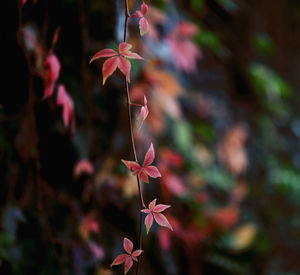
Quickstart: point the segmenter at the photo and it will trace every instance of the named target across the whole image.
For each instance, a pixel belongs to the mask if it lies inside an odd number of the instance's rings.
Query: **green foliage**
[[[269,37],[267,33],[256,33],[253,39],[253,46],[258,53],[265,55],[269,55],[273,53],[274,53],[275,47],[275,45],[271,38]]]
[[[198,10],[202,10],[204,5],[204,1],[202,0],[192,0],[192,6],[193,8]]]
[[[249,67],[250,73],[256,86],[257,87],[259,92],[263,93],[271,99],[277,100],[277,99],[290,97],[292,94],[292,90],[291,86],[276,73],[262,64],[258,63],[251,63]]]
[[[216,33],[210,31],[205,29],[201,28],[199,34],[195,37],[195,41],[201,46],[207,47],[208,48],[214,52],[216,53],[220,53],[222,50],[222,44]]]

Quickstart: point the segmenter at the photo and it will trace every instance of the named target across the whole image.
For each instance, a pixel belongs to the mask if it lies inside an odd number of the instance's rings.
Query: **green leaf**
[[[203,9],[204,4],[203,0],[192,0],[192,6],[194,9],[201,10]]]
[[[217,53],[219,53],[222,49],[223,48],[221,43],[217,35],[210,31],[205,30],[201,28],[201,30],[197,36],[195,38],[196,43],[200,45],[208,48]]]
[[[265,94],[270,97],[274,100],[278,99],[278,97],[284,97],[282,98],[290,97],[292,94],[292,90],[291,86],[276,73],[262,64],[258,63],[251,63],[249,67],[249,70],[254,82],[254,83],[260,92]]]
[[[261,54],[268,55],[273,53],[275,48],[275,45],[271,38],[269,37],[267,33],[256,33],[253,39],[253,46],[257,52]]]

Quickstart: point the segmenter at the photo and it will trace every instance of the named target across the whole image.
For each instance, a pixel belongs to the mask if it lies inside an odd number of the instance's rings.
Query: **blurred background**
[[[138,117],[141,108],[134,106],[135,134],[138,156],[141,163],[152,141],[156,151],[155,163],[163,177],[143,185],[146,204],[156,197],[160,203],[173,205],[165,213],[173,227],[173,231],[153,225],[147,238],[143,227],[143,241],[142,274],[179,275],[241,274],[292,275],[300,274],[300,171],[300,98],[299,94],[300,2],[296,0],[146,0],[149,10],[147,16],[150,26],[150,33],[140,38],[137,19],[131,19],[129,25],[129,41],[133,46],[133,51],[145,57],[145,62],[132,60],[130,93],[133,102],[143,104],[144,94],[148,100],[149,115],[142,125]],[[123,266],[109,267],[114,258],[123,251],[122,240],[126,237],[138,244],[139,202],[135,177],[131,176],[120,159],[132,160],[123,76],[117,71],[102,87],[102,59],[89,65],[89,60],[97,51],[108,47],[116,49],[123,36],[124,22],[123,1],[77,0],[30,0],[26,1],[6,1],[2,9],[6,16],[2,45],[8,49],[1,53],[7,62],[0,103],[0,219],[0,274],[55,274],[98,275],[123,274]],[[141,1],[129,2],[131,13],[140,8]],[[64,90],[62,102],[58,98],[58,89]]]

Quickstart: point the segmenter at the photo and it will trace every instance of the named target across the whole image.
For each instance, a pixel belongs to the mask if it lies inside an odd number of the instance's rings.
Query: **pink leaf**
[[[138,262],[137,257],[140,256],[140,254],[144,251],[142,250],[136,250],[132,253],[132,257],[137,263],[137,260]]]
[[[100,229],[99,230],[99,225],[96,219],[96,217],[94,213],[90,213],[82,219],[82,220],[79,227],[79,231],[83,239],[87,240],[89,237],[91,233],[91,232],[98,233]]]
[[[132,45],[128,43],[124,42],[121,42],[119,45],[119,53],[123,54],[129,51],[132,47]]]
[[[71,98],[67,92],[65,86],[61,84],[58,88],[57,105],[62,106],[63,108],[63,118],[64,124],[67,128],[69,125],[71,121],[72,127],[72,129],[75,125],[75,120],[74,107],[73,102]]]
[[[170,207],[172,206],[169,205],[159,204],[155,206],[153,210],[153,212],[159,213],[165,210]]]
[[[155,221],[161,226],[162,226],[166,227],[173,231],[173,228],[172,227],[165,216],[163,214],[157,213],[153,213]]]
[[[131,172],[136,173],[140,171],[141,167],[139,164],[133,161],[129,161],[121,160],[127,167]]]
[[[148,7],[146,3],[145,5],[144,1],[141,6],[141,11],[143,14],[144,15],[147,13],[148,9]]]
[[[22,7],[26,4],[27,0],[22,0]]]
[[[133,249],[133,244],[128,238],[124,238],[123,242],[123,246],[125,250],[128,254],[132,254],[131,253]]]
[[[111,265],[111,266],[116,265],[123,264],[121,263],[125,262],[128,257],[131,257],[127,254],[122,254],[116,257],[116,258]]]
[[[51,54],[47,56],[45,60],[45,66],[47,71],[46,73],[45,86],[44,95],[43,99],[44,99],[52,95],[54,89],[55,83],[57,80],[59,76],[61,67],[60,63],[58,59],[55,54]]]
[[[155,153],[154,148],[152,142],[145,156],[144,163],[143,162],[143,167],[146,166],[150,165],[153,161],[155,156]]]
[[[103,57],[111,57],[117,55],[118,53],[112,49],[104,49],[100,51],[95,54],[91,59],[89,63],[91,63],[95,60]]]
[[[160,245],[163,250],[169,250],[171,246],[171,239],[170,232],[167,230],[163,228],[161,228],[158,233],[158,238]]]
[[[141,120],[141,126],[143,122],[147,117],[149,113],[149,111],[147,105],[147,100],[145,96],[144,97],[144,106],[141,107],[140,113],[138,117],[139,120]]]
[[[118,66],[121,71],[126,77],[127,81],[130,82],[130,78],[131,64],[128,60],[123,57],[119,57],[119,62]]]
[[[132,59],[144,60],[145,59],[136,53],[134,53],[130,51],[122,53],[123,56],[127,58]]]
[[[132,258],[130,257],[128,257],[125,261],[125,273],[126,275],[128,271],[129,271],[133,264]]]
[[[165,175],[163,183],[170,191],[172,193],[175,195],[179,196],[183,196],[186,192],[186,188],[183,182],[180,177],[174,174],[170,173],[166,174],[168,175]]]
[[[195,35],[199,32],[198,26],[194,24],[189,22],[180,22],[175,29],[179,36],[186,37],[191,37]]]
[[[143,17],[143,13],[141,11],[137,10],[134,15],[135,16],[140,18]]]
[[[149,110],[148,110],[147,106],[143,106],[142,108],[141,106],[141,112],[140,110],[139,118],[143,120],[144,121],[148,115],[149,114]]]
[[[149,32],[149,24],[146,18],[144,17],[142,17],[139,21],[140,35],[142,36]]]
[[[146,214],[148,214],[152,212],[148,209],[144,209],[140,211]]]
[[[104,250],[99,246],[91,242],[90,244],[89,242],[89,247],[95,259],[98,260],[102,259],[104,256]]]
[[[118,66],[119,61],[119,57],[117,56],[115,56],[108,59],[104,62],[102,70],[103,72],[103,85],[105,84],[106,80],[109,76],[113,74],[113,73],[116,69]]]
[[[149,179],[147,175],[144,171],[144,169],[140,174],[141,180],[146,183],[149,183]]]
[[[161,177],[161,175],[158,169],[156,168],[158,167],[152,166],[148,166],[144,168],[144,170],[150,177],[154,178]]]
[[[157,199],[155,199],[149,203],[148,208],[151,212],[152,212],[156,204]]]
[[[147,232],[147,234],[148,234],[151,227],[153,223],[153,217],[152,213],[151,213],[147,215],[145,219],[145,224]]]

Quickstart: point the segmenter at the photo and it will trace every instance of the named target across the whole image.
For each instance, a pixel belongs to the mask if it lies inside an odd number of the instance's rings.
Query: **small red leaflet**
[[[59,76],[61,67],[60,63],[56,55],[52,53],[47,56],[44,63],[46,70],[45,86],[43,99],[47,98],[51,96],[52,96],[54,90],[55,84]]]
[[[130,82],[130,78],[131,64],[128,60],[129,59],[135,59],[144,60],[141,56],[136,53],[131,52],[132,45],[128,43],[123,42],[119,44],[119,53],[112,49],[104,49],[98,52],[91,58],[90,63],[97,59],[104,57],[111,57],[105,61],[102,68],[103,76],[103,86],[105,83],[107,78],[112,75],[117,68],[119,68],[121,72],[125,75],[128,82]]]
[[[138,257],[144,251],[142,250],[136,250],[132,252],[133,248],[133,244],[129,239],[125,238],[124,237],[123,244],[124,250],[125,250],[127,254],[122,254],[116,257],[111,266],[120,264],[125,263],[125,268],[124,270],[125,274],[129,271],[133,264],[133,260],[137,262],[138,262],[137,256]]]
[[[134,15],[134,17],[136,17],[140,18],[139,23],[140,35],[142,36],[149,32],[149,24],[145,16],[148,11],[148,6],[143,2],[141,6],[141,10],[137,10]]]
[[[139,116],[139,120],[140,118],[143,122],[146,119],[149,113],[149,111],[147,105],[147,99],[144,95],[144,104],[141,108]]]
[[[166,227],[173,231],[173,229],[167,219],[161,212],[172,206],[168,205],[160,204],[156,205],[156,200],[158,199],[154,199],[153,201],[149,203],[148,207],[140,211],[147,214],[147,215],[145,219],[145,224],[147,232],[147,235],[153,223],[153,219],[161,226]]]
[[[63,110],[63,111],[62,115],[65,127],[68,127],[71,123],[71,132],[74,133],[75,131],[75,117],[73,100],[72,99],[68,93],[64,85],[60,84],[58,87],[57,104],[58,106],[62,106]]]
[[[153,178],[161,177],[161,175],[157,167],[150,165],[153,161],[155,156],[154,148],[152,142],[145,156],[145,158],[142,166],[141,166],[136,162],[132,161],[128,161],[122,160],[122,161],[133,174],[134,175],[140,175],[141,180],[149,184],[149,180],[148,176],[152,177]]]

